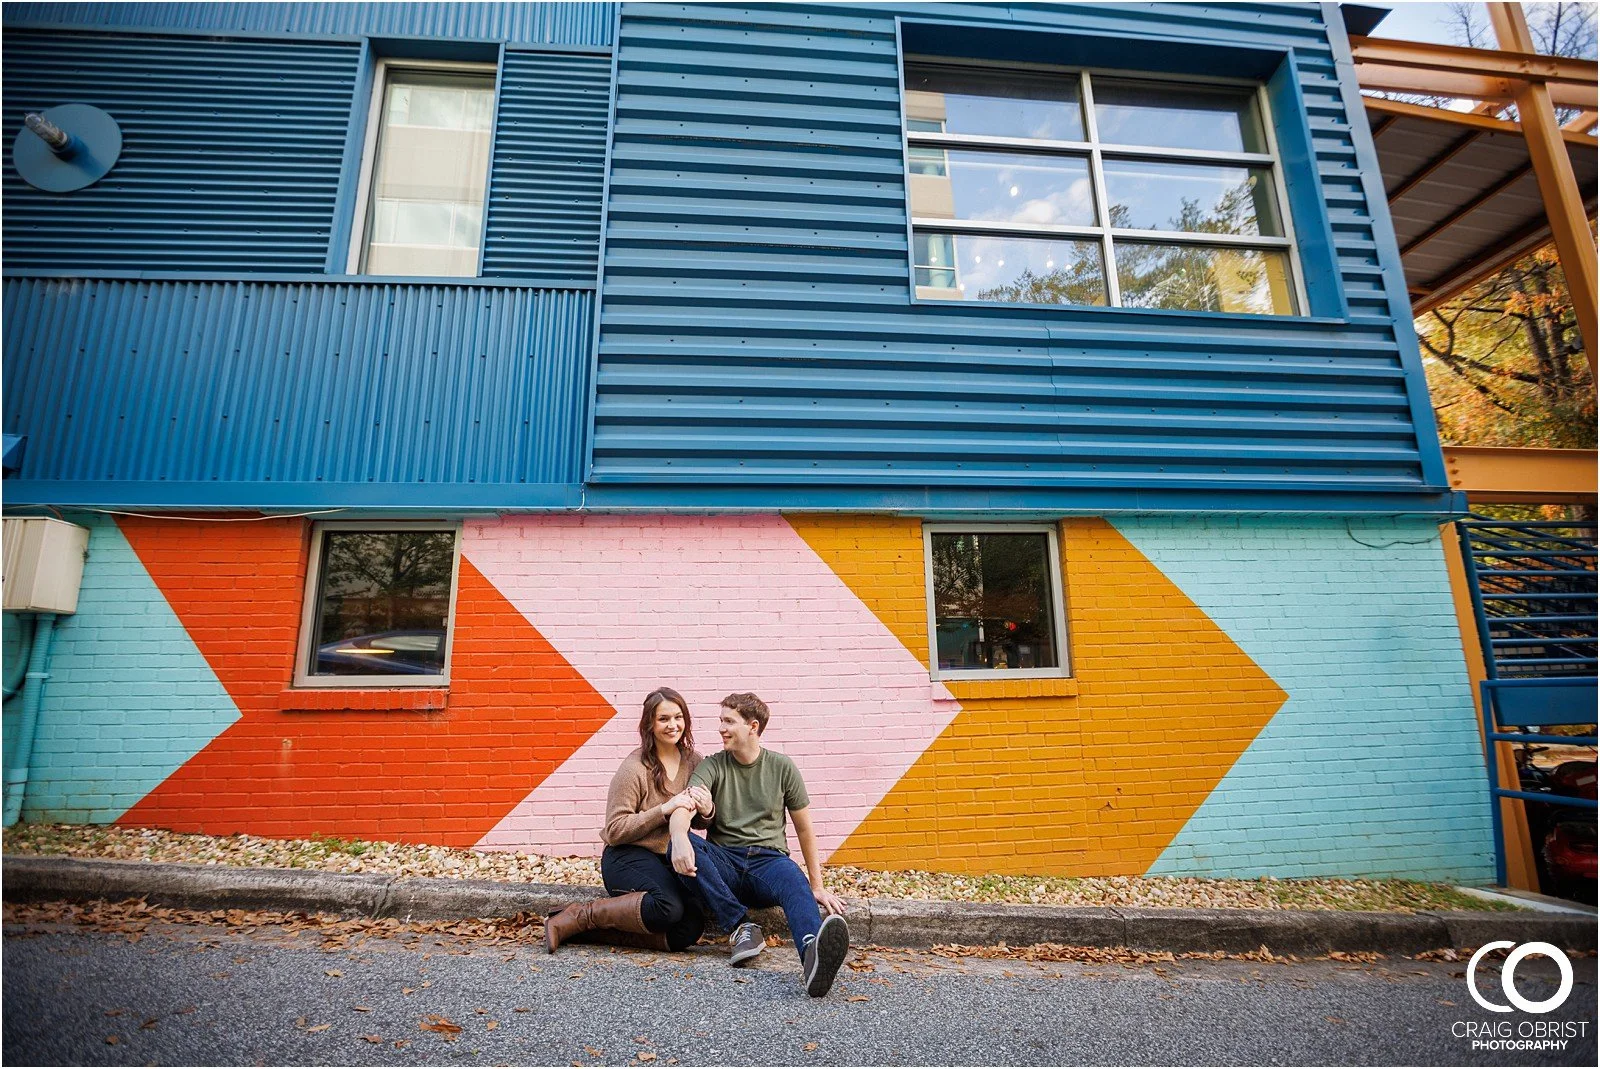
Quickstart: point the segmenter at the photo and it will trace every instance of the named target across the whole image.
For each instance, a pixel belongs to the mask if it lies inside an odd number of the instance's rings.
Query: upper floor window
[[[915,289],[920,298],[1068,305],[1093,305],[1289,315],[1300,310],[1292,238],[1260,87],[1155,81],[1080,72],[999,69],[912,61],[906,67],[906,125]]]
[[[379,65],[363,182],[364,197],[358,212],[358,227],[352,250],[352,273],[417,276],[475,276],[478,270],[494,116],[495,74],[493,66],[400,64],[386,61]]]

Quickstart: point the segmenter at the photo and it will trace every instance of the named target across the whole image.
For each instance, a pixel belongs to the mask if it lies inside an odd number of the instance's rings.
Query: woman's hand
[[[672,866],[677,873],[684,876],[693,877],[697,875],[696,854],[686,832],[681,836],[672,837],[670,850]]]
[[[678,809],[695,809],[698,804],[687,789],[671,797],[659,807],[661,815],[664,819],[670,818],[671,814]]]

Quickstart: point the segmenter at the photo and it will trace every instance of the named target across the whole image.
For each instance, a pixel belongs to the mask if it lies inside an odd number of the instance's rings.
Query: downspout
[[[30,761],[46,682],[49,677],[49,661],[57,614],[49,612],[37,613],[34,633],[28,660],[28,669],[23,683],[21,719],[12,765],[5,772],[3,822],[6,828],[15,825],[20,818],[28,778]]]
[[[9,702],[21,691],[26,675],[26,665],[29,658],[32,644],[32,637],[37,631],[37,622],[32,613],[19,615],[18,626],[22,632],[19,636],[19,656],[16,660],[22,670],[17,672],[14,678],[4,679],[3,701]],[[29,622],[27,627],[22,622],[23,618]]]

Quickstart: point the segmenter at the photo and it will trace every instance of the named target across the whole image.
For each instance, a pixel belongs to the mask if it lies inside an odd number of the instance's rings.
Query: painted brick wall
[[[237,711],[200,658],[196,646],[111,520],[78,514],[71,519],[90,528],[89,554],[76,615],[58,619],[46,692],[36,735],[23,819],[102,823],[116,819],[239,717]],[[20,700],[8,703],[5,714],[8,762],[20,711]]]
[[[1118,529],[1184,591],[1290,694],[1290,699],[1154,865],[1153,872],[1233,872],[1293,876],[1343,872],[1397,873],[1471,882],[1489,879],[1493,864],[1482,750],[1437,526],[1422,520],[1309,519],[1290,524],[1263,519],[1119,519]]]
[[[569,854],[595,852],[606,781],[634,739],[639,699],[661,682],[683,689],[700,719],[702,750],[717,746],[710,716],[723,693],[753,688],[774,706],[772,745],[797,757],[810,784],[825,851],[838,863],[994,872],[1392,875],[1473,881],[1491,875],[1481,756],[1437,530],[1424,522],[1200,518],[1063,521],[1060,529],[1074,679],[941,685],[928,680],[921,530],[911,519],[851,516],[549,515],[466,521],[450,689],[308,697],[289,688],[305,570],[305,521],[216,524],[142,520],[95,522],[81,613],[63,626],[28,810],[29,819],[112,820],[213,832],[346,835]]]

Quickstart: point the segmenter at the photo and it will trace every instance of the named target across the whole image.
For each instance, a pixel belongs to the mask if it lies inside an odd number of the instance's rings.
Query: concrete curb
[[[1027,945],[1045,943],[1174,952],[1248,952],[1265,945],[1276,954],[1315,955],[1333,951],[1411,953],[1446,947],[1473,947],[1492,940],[1545,941],[1565,949],[1592,950],[1596,942],[1596,918],[1552,913],[1426,912],[1412,914],[1288,910],[1111,908],[999,905],[880,899],[847,899],[854,943],[923,948],[939,943]],[[514,916],[525,911],[543,916],[567,904],[603,894],[599,888],[375,875],[348,875],[312,871],[16,856],[4,860],[3,897],[8,902],[146,899],[150,904],[182,908],[322,912],[424,921]],[[785,931],[781,915],[763,910],[770,931]]]

